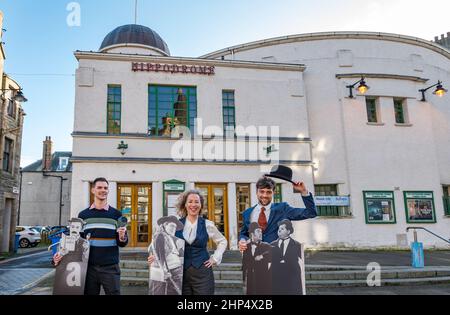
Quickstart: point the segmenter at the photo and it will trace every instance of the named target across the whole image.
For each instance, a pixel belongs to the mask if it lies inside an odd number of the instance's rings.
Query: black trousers
[[[206,268],[203,264],[198,268],[191,266],[184,270],[183,279],[183,286],[182,295],[214,295],[215,286],[214,281],[214,276],[212,268]]]
[[[114,264],[112,265],[102,266],[92,265],[88,265],[85,286],[85,295],[99,295],[102,286],[106,295],[120,295],[120,268],[118,264]]]

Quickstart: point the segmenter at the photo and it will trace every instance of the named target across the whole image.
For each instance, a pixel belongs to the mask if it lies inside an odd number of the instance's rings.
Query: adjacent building
[[[0,36],[0,104],[0,150],[1,154],[0,185],[0,252],[7,252],[13,249],[15,229],[17,221],[17,211],[19,203],[19,177],[23,122],[25,114],[21,106],[21,102],[27,101],[21,93],[21,88],[19,84],[9,76],[3,72],[5,54],[2,42],[2,37]],[[0,11],[0,35],[2,31],[3,14]]]
[[[60,225],[67,225],[70,218],[70,199],[72,172],[72,163],[69,161],[73,153],[69,152],[59,151],[53,152],[52,148],[53,144],[50,136],[43,141],[43,155],[41,159],[23,168],[21,172],[21,185],[20,206],[18,212],[18,219],[19,225],[28,225],[32,226],[37,225],[49,226]]]
[[[434,42],[443,46],[448,49],[450,49],[450,32],[447,32],[446,36],[443,34],[441,34],[441,37],[435,36]]]
[[[301,180],[315,193],[320,215],[316,219],[295,223],[295,237],[311,248],[406,247],[412,236],[405,233],[408,226],[423,226],[447,237],[450,225],[449,193],[450,179],[450,98],[433,94],[437,87],[450,85],[450,51],[440,45],[417,38],[393,34],[362,32],[312,33],[269,39],[227,48],[196,58],[172,57],[166,43],[155,31],[141,25],[124,25],[108,34],[97,52],[75,51],[78,66],[76,77],[75,115],[73,137],[71,215],[75,216],[93,200],[90,191],[92,179],[102,176],[110,180],[110,204],[120,209],[129,220],[130,246],[147,247],[158,217],[173,213],[177,195],[187,189],[198,188],[206,197],[208,216],[227,237],[231,249],[236,249],[242,211],[257,203],[255,182],[275,164],[285,164],[293,169],[294,179]],[[275,202],[287,202],[294,206],[304,206],[299,195],[293,193],[291,184],[277,180]],[[419,234],[426,246],[445,246],[440,240]],[[362,76],[369,89],[358,91]]]

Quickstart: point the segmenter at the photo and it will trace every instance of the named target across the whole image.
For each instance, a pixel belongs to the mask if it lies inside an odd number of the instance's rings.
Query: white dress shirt
[[[216,263],[217,266],[221,263],[223,254],[227,247],[227,242],[226,238],[222,235],[213,222],[209,220],[205,220],[206,229],[208,234],[209,238],[213,240],[217,247],[211,257]],[[192,224],[186,217],[186,219],[183,231],[183,237],[187,243],[191,244],[195,241],[197,233],[198,219]]]
[[[282,255],[285,256],[286,251],[290,240],[289,236],[288,238],[284,239],[284,247]],[[281,247],[281,245],[283,241],[283,239],[281,239],[278,241],[278,245],[280,249]]]
[[[271,207],[272,203],[270,203],[266,206],[262,206],[261,204],[258,203],[258,204],[253,210],[251,214],[250,221],[250,222],[254,222],[258,223],[258,221],[261,210],[262,207],[265,207],[265,209],[264,213],[266,217],[266,221],[268,222],[270,217]]]

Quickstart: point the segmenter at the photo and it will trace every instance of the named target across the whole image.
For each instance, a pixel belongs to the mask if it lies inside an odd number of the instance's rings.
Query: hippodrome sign
[[[215,75],[215,66],[184,65],[169,64],[153,63],[146,63],[132,62],[132,71],[136,72],[140,71],[145,72],[155,72],[178,73],[190,74],[209,75]]]

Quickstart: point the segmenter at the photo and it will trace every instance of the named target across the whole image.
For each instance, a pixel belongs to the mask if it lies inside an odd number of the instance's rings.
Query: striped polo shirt
[[[118,218],[122,216],[122,213],[113,207],[109,206],[107,210],[103,209],[88,208],[80,212],[78,216],[86,222],[83,232],[85,237],[90,233],[90,244],[89,265],[110,265],[119,263],[119,251],[118,246],[123,247],[127,245],[128,241],[128,236],[125,242],[120,242],[117,231],[118,223]]]

